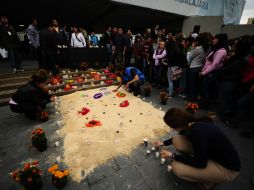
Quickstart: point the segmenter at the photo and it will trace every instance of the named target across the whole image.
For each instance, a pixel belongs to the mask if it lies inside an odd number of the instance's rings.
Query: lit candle
[[[137,96],[140,97],[140,95]]]
[[[51,86],[51,84],[48,84],[48,86]]]
[[[157,152],[155,154],[156,158],[159,158],[160,154],[161,153]]]
[[[76,73],[78,73],[78,69],[76,69]]]
[[[172,171],[172,166],[170,165],[167,166],[167,171],[170,172]]]
[[[155,147],[150,148],[154,151],[155,149]]]
[[[146,138],[145,137],[144,142],[144,143],[147,148],[148,143],[148,139]]]
[[[147,150],[147,154],[149,157],[150,153],[150,150]]]
[[[60,157],[57,157],[56,160],[58,163],[62,160],[61,159]]]
[[[56,134],[59,134],[59,132],[60,131],[56,130]]]
[[[57,85],[60,85],[58,82]]]
[[[60,127],[61,125],[61,121],[57,121],[57,123]]]
[[[55,142],[55,144],[58,148],[59,145],[59,142],[57,142],[59,141]]]
[[[63,72],[62,70],[63,74],[67,73],[63,70]]]
[[[161,106],[159,109],[160,110],[162,110]]]
[[[161,164],[162,166],[165,162],[166,161],[165,158],[161,158]]]
[[[150,101],[151,106],[152,104],[152,102]]]
[[[142,99],[145,101],[145,98]]]

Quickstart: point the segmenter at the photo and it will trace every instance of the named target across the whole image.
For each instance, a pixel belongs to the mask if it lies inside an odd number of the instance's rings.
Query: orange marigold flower
[[[55,171],[50,172],[52,173],[53,176],[56,172],[57,171]]]
[[[64,177],[64,173],[62,172],[61,171],[58,175],[59,180],[60,179]]]
[[[49,167],[51,168],[48,168],[48,172],[50,172],[50,174],[53,170],[53,167]]]
[[[58,169],[58,165],[56,164],[52,166],[53,170],[57,170]]]
[[[65,176],[69,175],[69,171],[68,170],[64,170],[64,174]]]
[[[20,177],[18,176],[16,176],[15,179],[15,181],[19,182],[20,181]]]
[[[56,171],[55,173],[55,177],[59,177],[60,171]]]

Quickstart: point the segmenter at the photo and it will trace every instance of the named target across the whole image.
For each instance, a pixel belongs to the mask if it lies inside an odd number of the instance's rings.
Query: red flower
[[[29,170],[30,168],[30,163],[26,163],[25,162],[24,167],[25,170]]]

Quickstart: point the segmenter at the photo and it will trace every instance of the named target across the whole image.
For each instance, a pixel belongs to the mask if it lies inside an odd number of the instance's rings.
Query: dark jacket
[[[20,47],[20,40],[13,28],[14,27],[10,26],[7,27],[3,25],[0,25],[0,46],[1,46],[8,50],[9,49],[16,49]]]
[[[13,96],[12,99],[18,104],[26,103],[35,105],[36,106],[45,107],[46,103],[50,102],[50,97],[51,97],[48,93],[44,92],[41,88],[37,87],[35,83],[32,81],[31,81],[19,88]]]
[[[39,38],[40,44],[41,49],[46,50],[56,50],[57,46],[57,43],[55,38],[52,32],[47,28],[43,29],[39,34]]]
[[[206,168],[209,159],[217,163],[230,170],[234,171],[239,172],[241,167],[241,163],[237,152],[234,147],[230,141],[222,131],[216,125],[208,123],[195,123],[189,130],[185,135],[191,143],[193,148],[193,155],[181,154],[177,154],[174,159],[185,164],[198,168]],[[172,144],[172,139],[168,139],[170,140],[164,141],[164,145],[168,146]]]

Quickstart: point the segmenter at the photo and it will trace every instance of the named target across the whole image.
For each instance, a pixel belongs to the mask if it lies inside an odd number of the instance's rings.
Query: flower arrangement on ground
[[[51,84],[56,85],[62,83],[62,80],[60,76],[54,76],[56,77],[52,77],[51,82]]]
[[[169,97],[168,93],[164,92],[166,91],[161,91],[160,94],[161,103],[162,105],[166,105],[167,101]]]
[[[66,186],[67,182],[67,176],[69,175],[69,171],[67,170],[60,170],[58,165],[56,164],[55,164],[47,170],[49,171],[47,172],[50,172],[52,176],[52,183],[53,183],[55,187],[60,188],[62,188]]]
[[[45,133],[42,128],[38,128],[34,130],[33,129],[31,139],[32,145],[36,148],[37,148],[38,151],[42,152],[47,149],[47,139]]]
[[[64,91],[68,91],[72,89],[73,88],[71,83],[69,83],[65,85],[64,90]]]
[[[23,185],[26,190],[38,190],[42,187],[42,183],[41,178],[42,173],[38,166],[40,162],[36,161],[32,161],[34,162],[29,162],[24,164],[22,169],[18,169],[10,173],[10,174],[15,181],[22,185]]]
[[[38,117],[39,121],[44,122],[48,121],[49,117],[49,116],[48,112],[44,111],[42,111],[38,113]]]
[[[145,97],[149,97],[151,93],[152,87],[151,86],[148,86],[144,87],[144,95]]]
[[[185,110],[190,113],[193,114],[197,111],[199,107],[198,106],[196,103],[188,102],[185,106]]]

